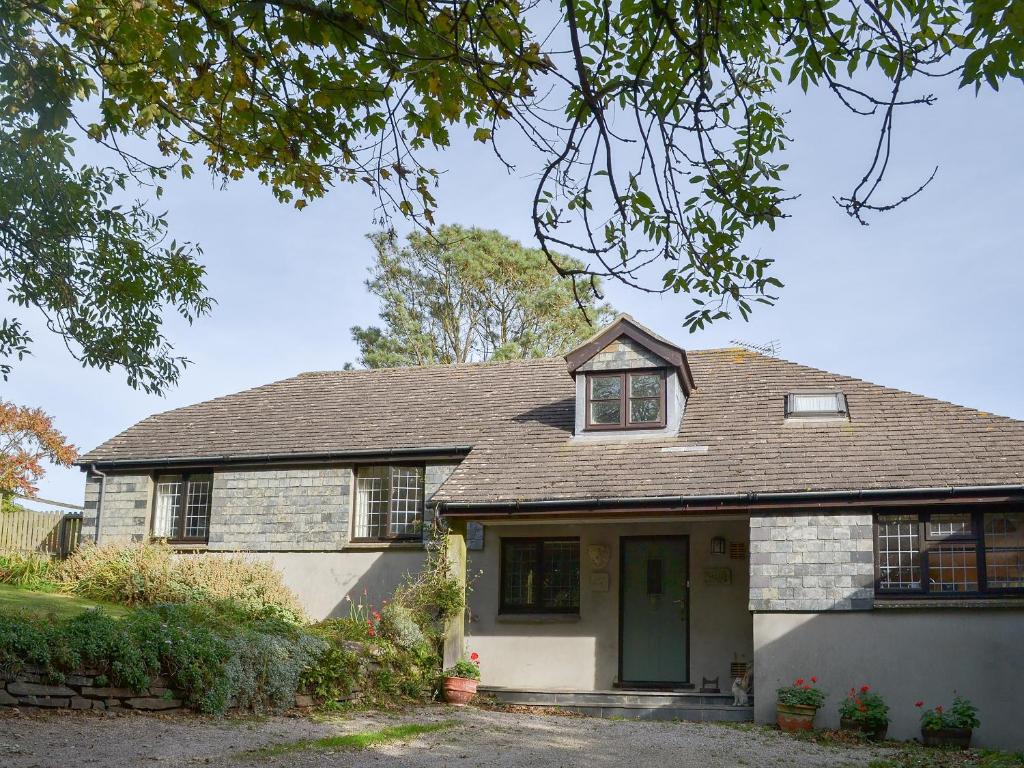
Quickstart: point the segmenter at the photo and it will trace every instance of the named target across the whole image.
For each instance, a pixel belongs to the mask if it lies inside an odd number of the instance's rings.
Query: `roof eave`
[[[74,463],[85,472],[92,468],[105,469],[155,468],[170,467],[281,464],[338,462],[364,462],[376,460],[398,460],[405,459],[426,460],[463,459],[472,449],[472,445],[440,446],[334,451],[251,454],[224,454],[204,456],[163,457],[153,458],[138,457],[124,458],[93,458],[86,455]]]
[[[923,502],[939,500],[965,500],[968,496],[990,501],[1013,500],[1024,501],[1024,484],[1001,484],[920,488],[748,493],[649,497],[602,497],[583,499],[546,499],[515,501],[470,502],[438,501],[434,507],[441,515],[455,517],[505,516],[528,513],[594,511],[605,509],[656,510],[678,510],[719,508],[723,510],[746,509],[772,505],[844,506],[854,502]]]

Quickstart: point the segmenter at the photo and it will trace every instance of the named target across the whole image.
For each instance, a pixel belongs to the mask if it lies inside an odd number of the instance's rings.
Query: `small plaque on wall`
[[[467,550],[472,551],[479,551],[484,549],[484,528],[482,524],[478,522],[468,522],[466,530],[466,540]]]
[[[713,567],[711,568],[705,568],[703,572],[704,580],[704,584],[710,586],[715,586],[730,585],[732,582],[732,570],[728,567]]]
[[[592,591],[597,592],[607,592],[609,589],[609,574],[605,572],[600,572],[596,573],[592,573],[590,577],[590,586]]]

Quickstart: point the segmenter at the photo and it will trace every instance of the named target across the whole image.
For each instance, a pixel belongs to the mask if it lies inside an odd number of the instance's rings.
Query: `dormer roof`
[[[599,354],[625,338],[662,361],[665,367],[673,368],[678,372],[680,384],[685,395],[689,396],[696,387],[684,350],[670,341],[660,336],[636,321],[628,314],[623,313],[616,316],[614,320],[578,347],[565,356],[569,373],[574,376]]]

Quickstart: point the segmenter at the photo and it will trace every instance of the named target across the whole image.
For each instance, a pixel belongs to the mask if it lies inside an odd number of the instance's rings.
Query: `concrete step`
[[[497,702],[511,705],[562,709],[598,717],[635,719],[678,720],[698,722],[727,721],[753,721],[752,699],[747,707],[732,706],[733,697],[729,694],[707,694],[673,691],[569,691],[504,688],[481,686],[480,692]]]

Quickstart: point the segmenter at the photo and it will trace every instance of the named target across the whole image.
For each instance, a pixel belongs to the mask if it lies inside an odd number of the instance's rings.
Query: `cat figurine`
[[[732,686],[732,692],[734,697],[733,706],[747,706],[749,698],[748,693],[750,682],[751,671],[749,666],[742,677],[734,679]]]

